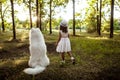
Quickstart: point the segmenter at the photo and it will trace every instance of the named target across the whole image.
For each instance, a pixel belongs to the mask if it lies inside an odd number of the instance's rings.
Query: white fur
[[[35,75],[44,71],[45,69],[45,67],[38,66],[34,68],[28,68],[24,69],[24,72],[28,74]]]
[[[29,48],[30,52],[30,58],[28,64],[31,68],[27,68],[23,71],[28,74],[33,74],[34,75],[39,73],[45,70],[46,66],[48,66],[50,62],[48,57],[47,56],[47,50],[43,35],[42,34],[42,33],[39,28],[32,28],[29,33],[29,40],[30,44]]]

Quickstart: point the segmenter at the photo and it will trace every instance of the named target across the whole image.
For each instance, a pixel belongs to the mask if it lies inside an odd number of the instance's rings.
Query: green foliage
[[[52,19],[52,25],[53,23],[52,28],[55,29],[59,29],[59,26],[61,19]]]
[[[105,21],[103,25],[102,26],[102,31],[104,32],[105,31],[109,32],[110,30],[110,21]],[[114,30],[120,30],[119,22],[118,19],[115,19],[114,22]]]
[[[68,0],[52,0],[52,1],[54,5],[53,6],[55,7],[60,6],[64,6],[62,5],[66,6],[64,5],[70,1]]]
[[[110,21],[107,21],[103,24],[102,29],[103,33],[105,31],[109,32],[110,30]]]
[[[86,8],[86,16],[84,21],[85,21],[87,28],[87,32],[92,33],[96,31],[96,24],[97,26],[96,19],[96,14],[97,16],[96,7],[96,1],[92,0],[90,1],[88,1],[89,6],[90,7]]]
[[[119,23],[118,19],[114,19],[114,29],[116,30],[120,30],[120,21]]]
[[[85,22],[86,20],[87,32],[91,33],[96,31],[96,24],[97,26],[96,21],[96,16],[92,13],[94,12],[88,14],[89,16],[88,15],[86,19]]]
[[[1,3],[4,3],[6,1],[4,0],[0,0]]]

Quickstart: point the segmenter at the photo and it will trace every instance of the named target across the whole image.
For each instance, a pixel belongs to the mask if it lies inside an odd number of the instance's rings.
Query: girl
[[[65,57],[64,54],[67,53],[68,53],[68,54],[71,58],[72,64],[75,64],[75,59],[72,54],[71,51],[71,46],[69,37],[68,28],[67,29],[68,26],[67,21],[63,20],[64,21],[61,21],[60,25],[59,38],[57,42],[57,44],[56,51],[60,53],[62,58],[62,61],[61,61],[64,65],[65,61]]]

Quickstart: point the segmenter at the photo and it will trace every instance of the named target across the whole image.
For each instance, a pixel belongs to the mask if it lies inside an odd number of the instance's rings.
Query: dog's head
[[[39,28],[31,28],[29,35],[30,34],[29,36],[32,38],[38,37],[40,35],[40,31]]]
[[[44,39],[42,33],[39,28],[31,28],[30,32],[29,33],[29,40],[32,41],[40,41],[38,42],[43,41],[44,41]]]

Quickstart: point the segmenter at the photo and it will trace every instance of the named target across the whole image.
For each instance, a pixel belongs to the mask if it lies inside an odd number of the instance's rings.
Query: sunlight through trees
[[[85,31],[89,33],[97,32],[97,33],[100,37],[102,33],[105,32],[109,32],[111,37],[113,33],[114,35],[114,31],[111,30],[118,30],[120,29],[119,24],[120,24],[119,22],[120,16],[116,14],[120,13],[120,7],[119,9],[120,4],[120,0],[116,0],[114,3],[114,7],[111,3],[112,0],[72,0],[50,0],[28,0],[18,1],[12,0],[14,5],[11,9],[9,6],[12,6],[9,2],[2,0],[0,2],[1,6],[0,7],[0,19],[1,17],[0,24],[0,30],[2,31],[11,30],[11,27],[14,26],[13,29],[13,36],[14,34],[13,40],[15,37],[15,33],[16,35],[15,29],[22,28],[31,29],[29,28],[35,27],[39,27],[42,31],[47,30],[51,34],[54,29],[58,29],[60,20],[65,19],[69,22],[69,29],[71,29],[73,35],[79,35],[78,33],[78,29],[81,33],[81,31]],[[12,11],[13,13],[13,11],[12,9],[14,8],[14,13],[11,16],[11,12]],[[111,21],[110,20],[112,17],[113,14],[113,19],[115,20]],[[111,6],[112,6],[115,8],[113,11]],[[113,26],[114,26],[114,28],[110,27]],[[10,23],[12,22],[13,24]],[[114,11],[114,15],[113,13]],[[115,23],[112,23],[113,22]]]

